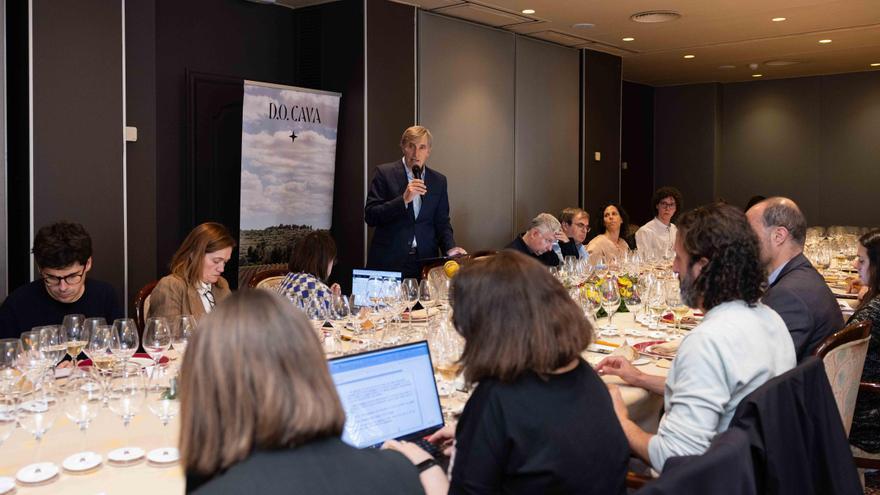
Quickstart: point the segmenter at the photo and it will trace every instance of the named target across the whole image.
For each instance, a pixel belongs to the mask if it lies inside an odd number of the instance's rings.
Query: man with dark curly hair
[[[42,227],[36,234],[32,250],[40,277],[32,282],[18,288],[9,295],[0,308],[0,338],[18,338],[21,333],[37,326],[61,324],[66,314],[82,314],[88,317],[104,317],[109,324],[124,315],[115,291],[110,284],[86,277],[92,266],[92,249],[91,238],[82,225],[63,221]]]
[[[703,454],[716,434],[726,430],[740,401],[751,392],[770,379],[792,369],[796,364],[794,348],[784,322],[774,311],[760,302],[764,280],[763,268],[760,262],[758,242],[743,213],[731,205],[713,204],[684,213],[679,221],[673,269],[679,275],[681,295],[686,304],[705,313],[704,320],[682,340],[667,377],[644,374],[621,357],[608,357],[596,367],[600,373],[619,376],[627,383],[664,395],[665,412],[656,434],[647,433],[628,418],[627,409],[617,388],[611,390],[616,412],[633,452],[660,471],[668,457]]]

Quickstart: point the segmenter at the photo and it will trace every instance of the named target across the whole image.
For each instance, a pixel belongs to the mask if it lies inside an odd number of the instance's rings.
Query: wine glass
[[[66,336],[59,325],[48,325],[48,326],[35,327],[34,331],[39,330],[40,334],[41,347],[41,351],[47,362],[47,366],[51,368],[59,364],[67,353],[67,343]]]
[[[87,327],[84,315],[78,314],[71,314],[64,317],[61,327],[66,336],[67,342],[67,353],[73,361],[73,367],[76,368],[78,357],[87,343],[91,328]],[[102,322],[104,318],[99,318]],[[89,319],[93,321],[98,319]]]
[[[97,379],[85,370],[75,369],[73,373],[67,382],[64,404],[64,412],[68,419],[77,425],[82,433],[79,450],[80,451],[66,458],[61,465],[70,472],[82,472],[97,468],[102,462],[102,456],[92,451],[86,451],[84,447],[87,430],[92,422],[97,416],[102,404],[102,399],[100,391],[101,387]]]
[[[129,318],[115,319],[112,326],[112,336],[111,352],[119,361],[126,362],[135,354],[140,345],[138,330],[135,321]]]
[[[59,472],[58,466],[51,462],[38,462],[42,452],[42,439],[54,424],[59,408],[58,391],[55,390],[55,382],[54,373],[44,373],[36,374],[36,379],[31,381],[32,387],[28,390],[22,389],[17,421],[20,427],[34,436],[37,446],[35,450],[34,462],[20,469],[16,474],[16,479],[21,483],[26,485],[30,484],[45,483],[55,479]]]
[[[437,304],[439,305],[441,312],[444,316],[448,313],[449,305],[449,301],[451,297],[452,287],[452,282],[448,277],[444,277],[438,280],[435,286],[437,295]]]
[[[171,319],[172,346],[182,357],[185,352],[186,348],[194,333],[196,326],[196,322],[193,316],[189,315],[181,315]]]
[[[46,354],[43,353],[43,335],[38,326],[34,330],[23,332],[20,337],[21,351],[16,361],[18,369],[27,376],[27,379],[32,383],[37,383],[41,374],[45,373],[49,366],[49,356],[51,351]]]
[[[673,314],[676,333],[681,331],[680,323],[683,317],[688,313],[690,309],[682,300],[679,285],[674,278],[666,287],[666,303],[672,312]]]
[[[113,367],[109,381],[109,407],[112,412],[122,418],[125,432],[125,445],[129,443],[129,431],[128,426],[133,418],[139,413],[146,399],[146,386],[143,369],[135,363],[118,363]],[[141,459],[144,455],[143,449],[133,446],[125,446],[109,452],[107,456],[110,461],[123,464],[128,464]]]
[[[602,279],[599,288],[602,307],[608,315],[608,324],[603,328],[607,330],[615,330],[616,328],[613,323],[613,316],[620,304],[620,296],[618,286],[617,278],[613,276]]]
[[[116,357],[113,353],[114,339],[113,327],[108,325],[98,325],[91,334],[88,343],[84,349],[85,354],[91,359],[93,369],[100,382],[100,388],[102,391],[102,404],[107,407],[109,398],[108,391],[108,383],[110,374],[116,361]]]
[[[143,336],[143,346],[150,357],[157,364],[170,347],[172,341],[171,332],[166,318],[162,317],[152,317],[147,319]]]
[[[652,319],[652,323],[649,328],[656,329],[661,329],[661,317],[667,308],[666,299],[663,289],[662,281],[656,280],[648,286],[648,292],[646,296],[646,300],[648,311]]]
[[[17,395],[10,389],[5,387],[0,389],[0,447],[8,439],[17,426],[18,412],[18,404]],[[16,485],[14,479],[7,477],[0,477],[0,489],[5,493],[13,488]],[[18,340],[16,339],[3,339],[6,340]],[[4,349],[0,347],[0,353]]]
[[[147,393],[147,407],[163,423],[163,435],[167,443],[167,424],[179,414],[180,407],[179,396],[178,369],[169,362],[162,365],[154,366],[150,375]],[[152,450],[146,455],[149,461],[159,464],[169,464],[179,461],[179,454],[178,449],[172,446],[167,446]]]
[[[328,309],[328,319],[333,329],[330,340],[325,339],[325,351],[328,355],[333,356],[342,354],[342,343],[340,334],[349,322],[351,317],[351,310],[348,296],[333,294],[331,297],[330,305]]]
[[[21,378],[21,372],[17,369],[19,364],[19,358],[22,353],[22,347],[20,339],[10,339],[0,339],[0,394],[5,393],[12,393],[19,382]]]
[[[625,293],[623,299],[628,310],[633,316],[635,322],[638,322],[638,318],[644,305],[642,300],[641,289],[637,282],[631,285]]]
[[[428,279],[422,279],[419,284],[419,302],[425,310],[427,323],[430,319],[430,311],[437,303],[438,298],[436,289]]]
[[[403,280],[402,285],[403,297],[409,317],[409,325],[408,327],[411,332],[412,329],[412,310],[419,298],[419,286],[418,281],[414,278],[407,278]]]
[[[305,312],[316,334],[321,342],[323,343],[325,339],[323,328],[323,325],[327,322],[328,316],[326,308],[322,300],[313,295],[306,300]]]

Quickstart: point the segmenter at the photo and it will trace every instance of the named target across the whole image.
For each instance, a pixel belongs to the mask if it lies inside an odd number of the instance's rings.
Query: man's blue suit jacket
[[[408,181],[402,159],[391,163],[379,165],[370,186],[364,210],[366,223],[375,228],[368,255],[367,268],[399,271],[407,258],[414,236],[417,243],[418,259],[429,258],[444,254],[455,245],[452,228],[450,224],[446,177],[433,169],[425,168],[423,178],[428,192],[422,196],[418,219],[414,217],[412,201],[408,206],[404,204],[403,197]]]

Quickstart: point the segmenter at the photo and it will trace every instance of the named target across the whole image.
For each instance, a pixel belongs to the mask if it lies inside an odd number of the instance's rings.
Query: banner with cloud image
[[[245,80],[242,120],[241,191],[240,214],[240,266],[260,266],[288,262],[291,243],[312,230],[328,230],[331,226],[338,117],[341,94]],[[240,270],[239,280],[247,280],[245,270]]]

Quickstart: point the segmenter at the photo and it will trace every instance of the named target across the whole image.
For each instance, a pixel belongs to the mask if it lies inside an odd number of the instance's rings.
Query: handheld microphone
[[[415,179],[421,179],[422,177],[422,167],[417,165],[412,168],[413,174]]]

